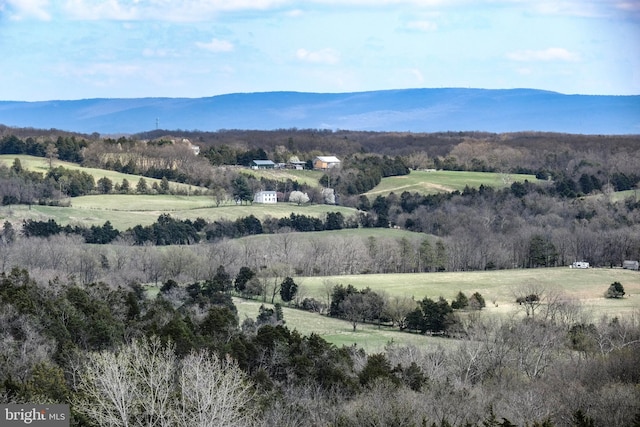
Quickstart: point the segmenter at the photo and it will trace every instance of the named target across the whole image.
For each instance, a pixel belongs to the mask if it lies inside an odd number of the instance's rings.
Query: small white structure
[[[636,271],[640,269],[640,261],[626,260],[623,262],[623,268],[625,269],[634,270]]]
[[[275,191],[259,191],[254,194],[254,203],[274,204],[277,203],[277,192]]]
[[[574,262],[570,267],[570,268],[574,268],[585,269],[589,268],[589,263],[587,262],[581,261],[579,262]]]

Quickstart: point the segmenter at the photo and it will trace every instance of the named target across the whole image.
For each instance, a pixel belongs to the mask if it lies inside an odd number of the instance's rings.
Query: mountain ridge
[[[545,90],[529,89],[422,88],[338,93],[318,93],[287,91],[236,93],[197,98],[148,97],[142,98],[91,98],[78,100],[24,101],[0,101],[0,124],[18,127],[53,128],[86,133],[116,134],[120,133],[131,134],[155,129],[157,121],[162,129],[214,131],[225,129],[269,130],[293,128],[423,132],[464,131],[508,132],[531,131],[589,134],[640,134],[640,95],[568,95]]]

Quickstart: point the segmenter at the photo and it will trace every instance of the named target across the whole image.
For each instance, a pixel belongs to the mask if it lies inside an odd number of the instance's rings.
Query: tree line
[[[102,226],[60,225],[54,219],[42,220],[27,219],[22,221],[21,234],[26,237],[36,237],[45,238],[61,234],[74,234],[82,236],[86,243],[109,244],[119,237],[125,241],[130,241],[135,245],[151,244],[160,246],[173,245],[189,245],[199,243],[203,238],[210,241],[263,234],[272,234],[280,232],[307,232],[329,230],[338,230],[349,227],[354,228],[358,226],[357,222],[345,219],[341,212],[328,212],[325,219],[293,213],[283,218],[267,218],[261,221],[253,215],[232,220],[221,219],[209,222],[200,217],[195,220],[187,219],[183,220],[174,218],[169,214],[161,214],[155,222],[148,226],[137,225],[122,232],[114,228],[108,220]],[[15,235],[11,222],[4,222],[5,229],[11,230],[8,234]]]

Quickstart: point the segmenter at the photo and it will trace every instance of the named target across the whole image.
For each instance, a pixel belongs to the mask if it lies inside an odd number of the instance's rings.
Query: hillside
[[[514,182],[522,182],[526,180],[533,182],[538,181],[535,175],[519,174],[503,174],[487,172],[449,171],[437,170],[439,171],[412,171],[409,175],[386,177],[374,188],[365,194],[369,196],[385,195],[391,192],[399,194],[405,191],[426,194],[454,191],[462,191],[467,186],[471,188],[478,188],[482,185],[486,187],[504,188],[509,186]]]
[[[19,127],[54,128],[77,132],[110,134],[143,132],[158,127],[165,129],[197,129],[205,131],[224,129],[282,129],[293,128],[312,129],[431,132],[446,131],[484,131],[493,132],[542,131],[587,134],[632,134],[640,132],[640,96],[608,96],[568,95],[546,91],[526,89],[494,90],[453,88],[438,89],[412,89],[330,94],[291,92],[241,93],[202,98],[147,98],[28,102],[0,101],[0,124]]]
[[[460,290],[469,296],[478,291],[484,296],[488,306],[480,312],[483,318],[498,320],[525,314],[515,301],[515,297],[521,290],[533,284],[544,290],[543,294],[547,297],[572,304],[583,310],[582,317],[594,322],[603,316],[620,316],[633,315],[640,307],[640,276],[632,271],[620,269],[601,269],[575,270],[564,267],[543,270],[508,270],[489,272],[426,273],[418,274],[384,274],[310,277],[296,277],[300,294],[298,299],[313,298],[325,304],[329,303],[327,289],[339,284],[346,285],[350,284],[359,289],[369,288],[393,298],[409,297],[418,301],[425,297],[436,299],[441,296],[452,302]],[[313,332],[320,334],[327,340],[337,345],[350,345],[357,343],[369,351],[382,351],[389,341],[409,345],[441,345],[454,346],[458,344],[456,340],[445,341],[419,335],[403,333],[394,328],[379,329],[375,325],[361,324],[355,333],[348,321],[288,307],[283,307],[285,321],[288,327],[307,335]],[[235,298],[234,302],[238,308],[240,320],[255,316],[262,301]],[[627,297],[622,299],[607,299],[603,297],[604,291],[612,281],[623,282]]]

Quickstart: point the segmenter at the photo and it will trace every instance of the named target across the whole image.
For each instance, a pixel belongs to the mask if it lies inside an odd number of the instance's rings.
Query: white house
[[[626,269],[632,270],[636,270],[636,271],[640,269],[640,263],[639,261],[629,260],[625,260],[623,263],[623,268]]]
[[[259,191],[254,194],[254,203],[274,204],[277,203],[277,192],[275,191]]]

